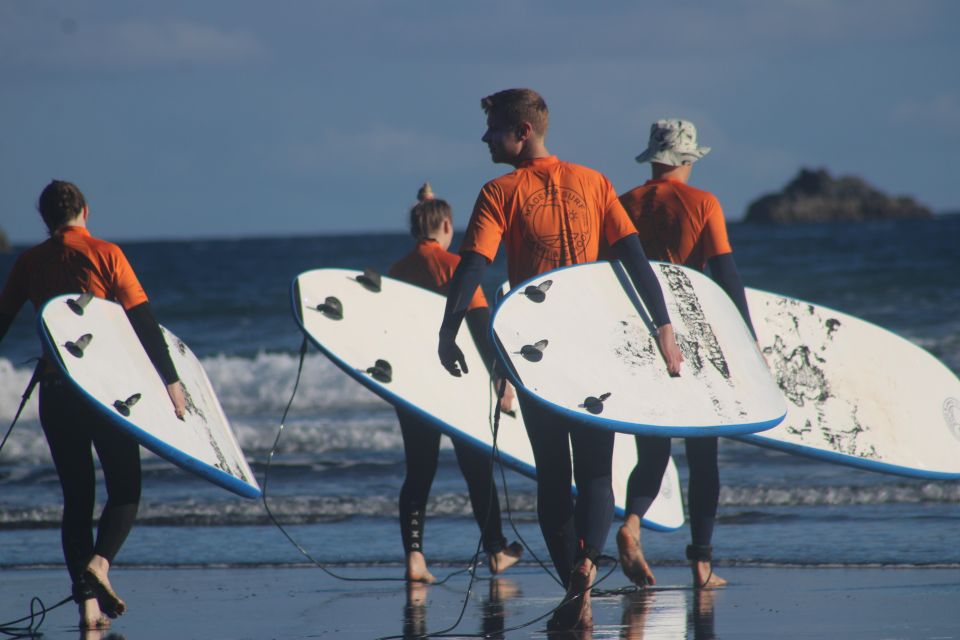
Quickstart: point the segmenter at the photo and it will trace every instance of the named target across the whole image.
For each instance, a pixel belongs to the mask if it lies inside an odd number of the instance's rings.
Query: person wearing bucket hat
[[[637,228],[645,253],[650,259],[684,265],[701,271],[709,265],[711,275],[733,300],[747,325],[755,337],[744,290],[733,257],[722,209],[715,195],[688,185],[693,163],[706,155],[711,148],[698,146],[696,128],[690,121],[664,118],[651,125],[648,148],[635,158],[640,163],[651,162],[652,178],[644,184],[622,195],[620,199]],[[688,495],[692,543],[685,550],[692,569],[694,587],[722,587],[727,582],[712,572],[712,538],[719,496],[718,439],[714,437],[685,438],[686,455],[689,467]],[[670,456],[670,439],[637,436],[638,461],[628,481],[626,518],[616,537],[623,573],[639,586],[655,583],[655,578],[643,555],[640,539],[640,522],[656,496]]]

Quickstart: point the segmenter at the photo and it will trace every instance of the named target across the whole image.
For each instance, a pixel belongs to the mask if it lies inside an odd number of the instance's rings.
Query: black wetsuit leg
[[[637,462],[629,477],[627,487],[626,514],[643,517],[658,495],[662,480],[670,458],[671,443],[670,438],[646,436],[636,436],[635,441],[637,449]]]
[[[599,553],[603,551],[613,519],[615,502],[612,487],[612,463],[615,435],[613,431],[603,430],[587,427],[578,424],[571,427],[570,434],[573,457],[574,477],[577,488],[575,514],[576,529],[579,535],[579,552]]]
[[[102,418],[92,411],[63,378],[49,375],[41,381],[39,400],[41,422],[61,484],[64,500],[61,534],[64,555],[69,573],[74,581],[78,579],[93,554],[99,554],[112,563],[133,526],[139,504],[141,485],[139,446],[134,440],[124,436]],[[100,517],[95,542],[92,531],[93,514],[95,503],[95,470],[91,445],[95,446],[103,470],[107,491],[107,500]]]
[[[688,497],[688,507],[690,516],[691,540],[693,545],[710,545],[719,501],[720,484],[718,462],[718,438],[713,437],[685,438],[686,453],[689,472]]]
[[[540,527],[553,563],[563,584],[568,587],[570,575],[583,546],[599,552],[603,548],[613,516],[613,496],[611,482],[613,435],[580,427],[542,409],[522,393],[517,393],[533,451],[537,470],[537,508]],[[574,502],[571,487],[575,469],[579,485],[578,499]],[[571,468],[571,442],[574,462]]]
[[[404,445],[406,473],[399,497],[399,509],[402,544],[406,553],[414,551],[423,552],[423,539],[425,523],[425,509],[430,490],[437,468],[441,433],[411,413],[396,409]]]
[[[452,441],[459,466],[466,482],[474,516],[481,531],[483,548],[488,553],[496,553],[506,548],[506,541],[502,532],[501,512],[495,483],[492,475],[491,457],[478,449],[453,439]]]

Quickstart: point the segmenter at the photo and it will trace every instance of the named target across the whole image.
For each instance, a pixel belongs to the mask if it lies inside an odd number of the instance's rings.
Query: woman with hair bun
[[[441,432],[412,413],[396,408],[404,444],[406,475],[399,497],[401,535],[406,557],[406,580],[413,582],[433,583],[435,579],[427,568],[423,538],[426,503],[437,467]],[[459,256],[448,251],[453,238],[452,209],[446,201],[436,198],[429,183],[425,183],[418,192],[418,203],[410,209],[410,231],[417,243],[412,251],[392,266],[389,276],[444,295],[449,291],[449,282],[460,260]],[[488,556],[488,566],[492,574],[501,573],[518,561],[523,550],[519,543],[508,544],[502,533],[500,509],[489,456],[454,438],[453,445],[458,463],[466,481],[474,516],[481,530],[483,547]],[[469,306],[466,318],[485,362],[492,362],[492,351],[486,331],[490,317],[488,304],[479,286]],[[513,389],[507,385],[508,391],[501,404],[509,409],[513,399]]]

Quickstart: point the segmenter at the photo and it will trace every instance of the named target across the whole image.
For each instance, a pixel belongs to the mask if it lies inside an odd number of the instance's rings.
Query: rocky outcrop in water
[[[905,196],[889,196],[872,187],[861,178],[850,176],[834,178],[824,169],[814,170],[803,169],[781,192],[762,196],[749,205],[745,218],[746,222],[787,224],[792,223],[846,221],[861,221],[912,218],[930,218],[933,214],[928,208]]]

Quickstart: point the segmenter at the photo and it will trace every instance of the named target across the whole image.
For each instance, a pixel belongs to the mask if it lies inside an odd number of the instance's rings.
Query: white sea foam
[[[390,450],[402,447],[395,416],[390,405],[349,377],[322,355],[314,353],[306,356],[300,382],[288,415],[279,452],[321,452],[347,449]],[[242,446],[249,453],[267,450],[272,446],[285,408],[293,391],[299,360],[299,355],[261,352],[252,358],[220,355],[203,359],[202,363]],[[49,454],[39,425],[37,394],[35,390],[0,455],[0,464],[23,464],[50,463]],[[32,373],[32,367],[14,366],[8,359],[0,358],[0,418],[5,432],[15,414]]]

